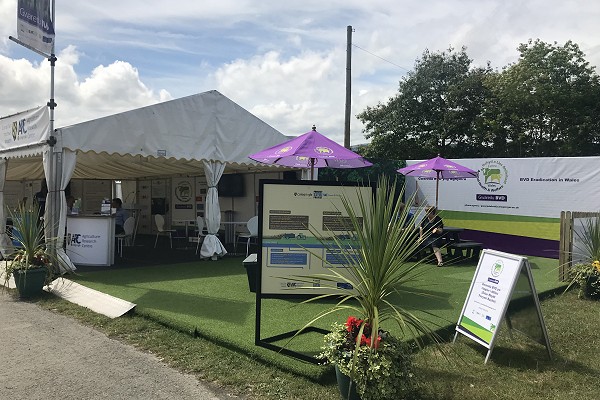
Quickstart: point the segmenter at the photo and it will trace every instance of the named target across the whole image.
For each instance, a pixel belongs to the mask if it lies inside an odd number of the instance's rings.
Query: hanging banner
[[[548,157],[542,158],[455,159],[451,160],[479,172],[476,179],[442,179],[439,184],[439,209],[443,210],[489,214],[559,218],[561,210],[598,211],[597,200],[600,196],[600,175],[596,172],[600,161],[600,157]],[[406,177],[407,197],[417,191],[417,200],[423,203],[435,204],[435,196],[436,184],[434,179]],[[416,164],[419,160],[408,160],[407,165]]]
[[[54,43],[55,37],[54,22],[51,16],[51,0],[18,0],[17,15],[17,38],[23,43],[45,54],[49,55],[54,53]]]
[[[48,108],[45,105],[38,108],[26,111],[0,119],[0,151],[21,147],[45,143],[49,136],[49,128],[50,124]]]

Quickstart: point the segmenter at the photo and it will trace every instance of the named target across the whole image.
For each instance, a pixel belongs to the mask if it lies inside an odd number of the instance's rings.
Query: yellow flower
[[[592,266],[600,273],[600,261],[598,260],[596,260],[592,262]]]

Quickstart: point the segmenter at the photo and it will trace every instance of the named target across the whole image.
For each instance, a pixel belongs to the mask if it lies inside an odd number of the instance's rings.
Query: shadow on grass
[[[151,289],[133,301],[140,306],[159,311],[169,312],[175,314],[182,314],[190,317],[200,319],[195,325],[202,325],[202,319],[218,320],[236,324],[242,324],[254,308],[253,304],[241,301],[223,298],[219,298],[153,289]]]

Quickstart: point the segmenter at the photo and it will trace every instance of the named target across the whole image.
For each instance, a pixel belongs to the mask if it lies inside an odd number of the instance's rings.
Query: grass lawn
[[[512,400],[516,399],[543,400],[577,399],[588,400],[598,399],[598,380],[600,374],[600,334],[598,323],[600,319],[600,303],[578,299],[574,291],[545,299],[541,304],[555,359],[550,361],[543,347],[517,335],[510,340],[505,327],[501,329],[496,347],[489,362],[484,365],[485,349],[462,337],[456,343],[443,345],[449,358],[444,359],[435,348],[429,347],[418,353],[415,360],[415,378],[419,383],[423,400],[487,400],[491,399]],[[110,319],[50,295],[46,295],[37,303],[43,308],[68,315],[113,337],[155,354],[172,367],[191,373],[220,390],[249,399],[280,400],[287,399],[306,400],[339,399],[332,370],[318,383],[278,368],[210,341],[171,329],[139,315]]]
[[[246,355],[260,362],[271,364],[280,369],[302,375],[313,381],[321,381],[330,373],[330,369],[302,362],[254,345],[255,313],[255,295],[249,292],[245,271],[242,265],[242,258],[230,257],[214,262],[207,261],[142,267],[113,269],[91,272],[82,272],[74,278],[77,282],[138,304],[136,313],[183,332],[194,333],[221,345]],[[405,294],[397,297],[395,302],[429,320],[433,329],[452,326],[456,323],[474,273],[474,264],[457,264],[441,268],[425,266],[422,278],[409,289],[418,295]],[[300,328],[327,305],[326,301],[303,304],[297,299],[263,299],[261,330],[263,338]],[[540,292],[550,291],[560,286],[556,260],[530,257],[536,288]],[[322,340],[322,335],[306,334],[294,340],[288,348],[311,354],[318,353]],[[347,315],[333,315],[316,325],[327,330],[333,321],[345,321]],[[436,318],[431,318],[427,313],[434,314]]]

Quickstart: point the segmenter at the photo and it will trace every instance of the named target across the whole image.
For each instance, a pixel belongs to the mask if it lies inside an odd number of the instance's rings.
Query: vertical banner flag
[[[51,0],[18,0],[17,17],[17,37],[23,43],[45,54],[49,55],[53,53],[53,46],[55,38],[54,22],[51,16]]]

